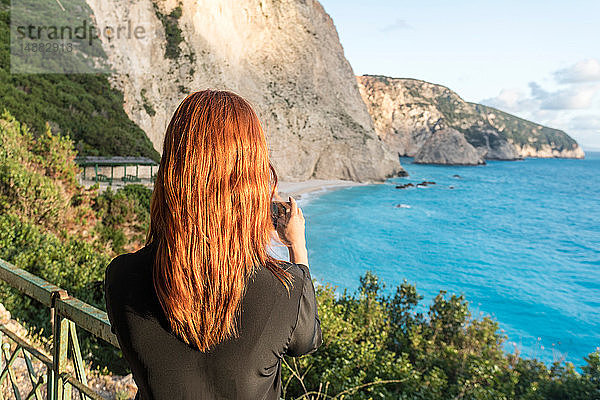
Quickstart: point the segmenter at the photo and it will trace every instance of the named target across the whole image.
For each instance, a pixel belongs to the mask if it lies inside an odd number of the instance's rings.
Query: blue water
[[[492,162],[479,167],[433,166],[412,164],[410,159],[401,160],[410,177],[392,179],[383,184],[353,187],[329,192],[306,202],[302,207],[307,221],[307,237],[312,274],[317,280],[353,290],[358,287],[359,276],[368,270],[375,271],[391,289],[400,284],[404,278],[415,284],[428,305],[440,289],[466,296],[476,317],[482,313],[494,317],[508,336],[507,351],[514,351],[516,345],[522,355],[549,362],[565,359],[577,365],[583,365],[583,357],[600,346],[600,153],[587,154],[586,160],[530,159],[517,162]],[[417,183],[425,180],[437,183],[426,188],[395,189],[396,183]]]

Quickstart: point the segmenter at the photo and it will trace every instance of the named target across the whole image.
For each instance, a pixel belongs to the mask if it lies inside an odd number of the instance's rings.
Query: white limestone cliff
[[[165,129],[178,103],[190,92],[207,88],[233,90],[247,99],[254,105],[265,128],[273,162],[281,178],[289,180],[305,180],[310,178],[378,181],[403,172],[396,154],[386,149],[374,129],[372,121],[362,100],[351,68],[345,57],[333,22],[317,0],[180,0],[87,0],[99,27],[130,21],[136,26],[142,26],[146,34],[143,39],[103,39],[103,46],[116,72],[111,78],[114,85],[124,92],[124,110],[146,133],[160,153]],[[180,54],[174,58],[165,57],[165,50],[171,39],[165,35],[164,20],[179,6],[180,16],[171,19],[181,31],[183,41],[176,46]]]

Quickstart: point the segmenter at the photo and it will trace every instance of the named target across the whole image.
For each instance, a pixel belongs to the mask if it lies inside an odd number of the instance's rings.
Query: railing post
[[[55,309],[56,299],[65,299],[69,296],[66,291],[61,289],[57,291],[52,292],[52,308],[54,309],[53,336],[53,356],[52,381],[52,387],[48,389],[48,400],[71,400],[71,392],[70,384],[64,382],[62,374],[66,371],[69,334],[69,321],[61,316]]]
[[[48,367],[47,370],[47,376],[46,380],[47,386],[47,399],[50,400],[56,400],[56,392],[54,382],[54,372],[53,368]]]
[[[75,373],[77,380],[87,387],[88,384],[83,359],[82,357],[76,330],[76,324],[72,321],[68,320],[69,328],[69,334],[71,345],[72,356],[74,365]],[[80,392],[80,398],[86,400],[89,398]]]
[[[37,389],[46,385],[48,400],[71,400],[74,389],[79,392],[78,398],[82,400],[94,399],[99,400],[103,399],[87,384],[85,365],[82,357],[76,328],[81,328],[118,348],[119,344],[117,338],[111,331],[110,322],[105,312],[68,295],[65,290],[9,263],[0,258],[0,281],[5,282],[22,293],[38,301],[45,306],[50,308],[50,319],[52,327],[52,355],[48,356],[14,333],[0,322],[0,385],[11,385],[17,399],[21,396],[13,370],[9,368],[21,352],[25,361],[33,388],[23,399],[40,398]],[[47,367],[42,380],[31,364],[30,357],[34,357]],[[8,340],[16,344],[16,349],[10,354],[11,344]],[[68,358],[70,353],[73,359],[73,371]],[[3,394],[0,389],[0,400],[3,400]]]

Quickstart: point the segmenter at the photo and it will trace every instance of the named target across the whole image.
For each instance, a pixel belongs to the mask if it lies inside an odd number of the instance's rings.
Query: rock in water
[[[376,133],[370,116],[360,95],[352,69],[345,57],[333,22],[317,0],[247,0],[236,2],[220,0],[185,0],[177,1],[127,0],[123,1],[87,0],[101,31],[104,26],[127,22],[145,28],[146,40],[103,39],[104,50],[117,73],[111,79],[124,92],[125,111],[149,136],[157,150],[161,151],[165,129],[178,103],[190,92],[208,88],[233,90],[249,100],[255,107],[265,129],[273,163],[282,179],[293,180],[340,178],[361,181],[377,181],[403,173],[397,155],[384,146]]]
[[[402,79],[367,75],[357,77],[361,94],[373,119],[377,133],[391,150],[403,156],[413,157],[440,126],[457,129],[479,153],[484,159],[512,160],[528,157],[584,158],[584,153],[576,142],[563,131],[546,127],[517,117],[491,107],[464,101],[458,94],[443,86],[413,79]]]
[[[480,165],[485,163],[479,152],[465,139],[464,135],[452,128],[447,128],[434,132],[416,154],[414,158],[414,163],[431,164],[462,165]]]

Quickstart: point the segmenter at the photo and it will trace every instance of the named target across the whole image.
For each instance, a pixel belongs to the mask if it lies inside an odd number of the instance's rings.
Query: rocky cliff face
[[[351,67],[345,58],[333,23],[318,1],[278,0],[153,0],[123,0],[119,1],[87,0],[100,28],[116,21],[129,20],[145,28],[146,39],[136,40],[115,38],[103,41],[103,46],[116,72],[111,81],[124,92],[125,111],[149,136],[157,150],[161,151],[165,129],[178,103],[190,92],[207,88],[233,90],[253,103],[265,128],[273,162],[282,179],[293,180],[341,178],[361,181],[380,180],[403,172],[396,154],[388,151],[374,130],[373,124],[359,93]]]
[[[403,156],[415,156],[424,145],[440,144],[439,140],[428,141],[436,131],[445,128],[453,128],[462,133],[469,144],[476,149],[480,157],[487,159],[512,160],[527,157],[545,157],[584,158],[584,153],[574,140],[562,131],[542,126],[489,107],[464,101],[455,93],[446,87],[414,79],[398,79],[379,76],[357,76],[361,94],[373,119],[376,131],[392,151],[396,152]],[[431,154],[431,149],[425,153]]]

